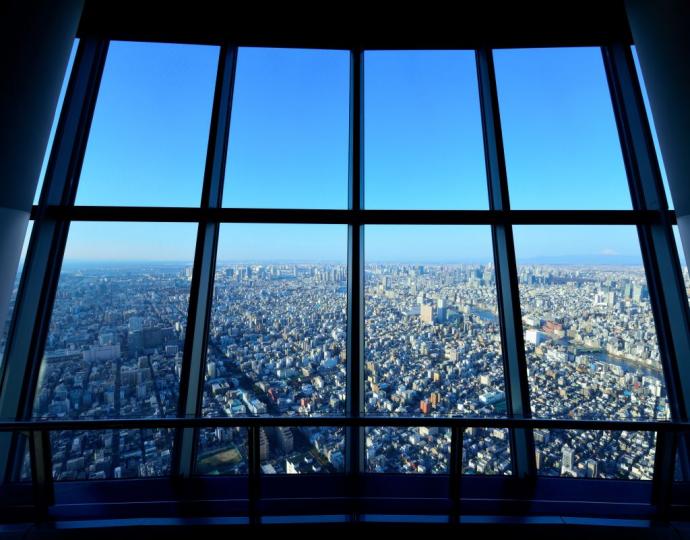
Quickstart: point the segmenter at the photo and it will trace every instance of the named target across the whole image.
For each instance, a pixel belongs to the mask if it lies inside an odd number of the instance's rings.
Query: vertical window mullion
[[[659,167],[630,48],[626,45],[619,43],[601,49],[603,56],[634,206],[636,210],[651,210],[659,213],[653,222],[638,225],[638,232],[658,339],[666,385],[673,419],[687,421],[690,415],[690,316],[680,264],[673,236],[671,217],[668,209]],[[654,477],[653,501],[661,514],[666,512],[674,473],[676,439],[672,434],[657,433],[657,450]]]
[[[494,259],[502,343],[508,414],[515,417],[530,417],[531,413],[522,326],[512,227],[511,223],[500,220],[497,224],[492,225]],[[490,203],[490,210],[506,211],[510,209],[506,171],[493,58],[491,49],[480,49],[476,51],[478,79]],[[514,474],[520,479],[535,474],[534,445],[531,429],[511,429],[511,450]]]
[[[363,206],[363,93],[364,89],[363,72],[363,51],[354,49],[351,53],[350,84],[350,103],[348,208],[351,214],[348,226],[348,317],[347,340],[347,414],[355,418],[362,414],[364,406],[364,381],[362,369],[362,358],[364,343],[363,292],[364,282],[364,235],[363,224],[358,220],[359,213]],[[350,496],[354,502],[357,496],[358,475],[363,469],[363,450],[364,428],[350,426],[347,430],[346,448],[347,462],[346,470],[350,478]],[[356,512],[353,506],[353,516],[356,520]]]
[[[217,221],[206,220],[199,223],[190,294],[190,298],[180,383],[178,414],[189,417],[199,415],[205,380],[204,375],[212,303],[216,256],[220,225]],[[223,46],[220,54],[206,160],[201,205],[202,211],[221,207],[230,125],[237,57],[237,47]],[[198,429],[186,428],[176,431],[175,458],[174,473],[186,478],[194,473]]]
[[[108,40],[82,39],[79,45],[47,168],[38,214],[33,230],[20,288],[18,292],[11,334],[8,339],[0,389],[0,418],[28,418],[32,412],[32,399],[37,382],[43,348],[48,331],[53,303],[69,228],[69,220],[47,217],[45,212],[48,205],[68,206],[73,204],[108,48]],[[15,450],[16,437],[3,432],[0,436],[0,472],[8,478],[18,472],[14,458],[21,462],[22,457]]]

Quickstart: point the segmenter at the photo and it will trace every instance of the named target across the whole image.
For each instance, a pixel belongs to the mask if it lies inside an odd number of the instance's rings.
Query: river
[[[612,356],[604,351],[588,351],[581,349],[580,353],[591,355],[595,360],[619,366],[626,372],[634,372],[636,371],[648,376],[659,377],[662,373],[661,365],[656,368],[622,358]],[[477,308],[473,306],[469,308],[471,313],[493,323],[498,323],[498,316],[490,311]],[[567,346],[572,345],[567,338],[560,340],[560,344]]]

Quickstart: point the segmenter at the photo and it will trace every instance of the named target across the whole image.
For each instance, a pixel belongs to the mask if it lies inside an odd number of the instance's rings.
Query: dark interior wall
[[[648,0],[627,0],[626,5],[629,22],[635,42],[657,132],[662,156],[676,213],[686,258],[690,262],[690,151],[690,40],[690,3],[686,0],[664,0],[652,2]]]
[[[0,117],[1,121],[0,142],[0,262],[0,327],[4,324],[12,285],[14,281],[33,200],[61,86],[83,7],[83,0],[62,0],[58,2],[47,0],[8,0],[0,5],[0,37],[2,49],[0,56]]]

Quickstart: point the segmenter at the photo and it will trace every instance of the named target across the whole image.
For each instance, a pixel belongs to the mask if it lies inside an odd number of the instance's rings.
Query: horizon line
[[[573,261],[561,260],[552,260],[561,258],[556,256],[541,259],[537,258],[517,259],[517,264],[534,265],[571,266],[643,266],[643,261],[639,258],[633,262],[623,262],[612,256],[608,262],[605,257],[595,262],[581,262],[581,256],[572,256]],[[135,264],[146,265],[170,265],[193,266],[194,260],[162,259],[158,260],[146,259],[104,259],[100,260],[84,259],[65,259],[62,266],[80,264],[92,266],[97,265]],[[436,265],[455,264],[459,265],[488,264],[494,265],[494,261],[490,259],[445,259],[430,260],[378,259],[364,262],[366,265],[377,264],[422,265]],[[330,264],[347,265],[347,261],[341,261],[330,259],[230,259],[218,261],[216,265],[231,264]]]

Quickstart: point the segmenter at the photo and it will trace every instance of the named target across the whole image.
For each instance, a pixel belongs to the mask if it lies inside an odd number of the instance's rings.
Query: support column
[[[0,36],[3,53],[0,57],[0,73],[7,75],[0,78],[0,116],[2,123],[0,142],[0,259],[3,263],[0,267],[0,328],[5,322],[12,288],[14,282],[40,172],[61,87],[83,8],[83,0],[66,0],[58,2],[35,0],[9,0],[0,7]]]
[[[512,225],[504,223],[492,225],[492,232],[499,313],[508,414],[515,418],[531,418],[531,410],[520,304]],[[509,194],[494,65],[492,50],[484,48],[476,51],[476,59],[487,173],[490,210],[510,210]],[[510,430],[511,454],[514,477],[533,480],[536,474],[536,466],[533,433],[531,429],[516,428]]]
[[[686,260],[690,262],[690,155],[688,151],[690,144],[690,60],[690,4],[685,0],[659,0],[652,2],[645,0],[626,0],[625,5],[629,23],[649,98],[654,122],[657,128],[660,147],[676,214]]]

